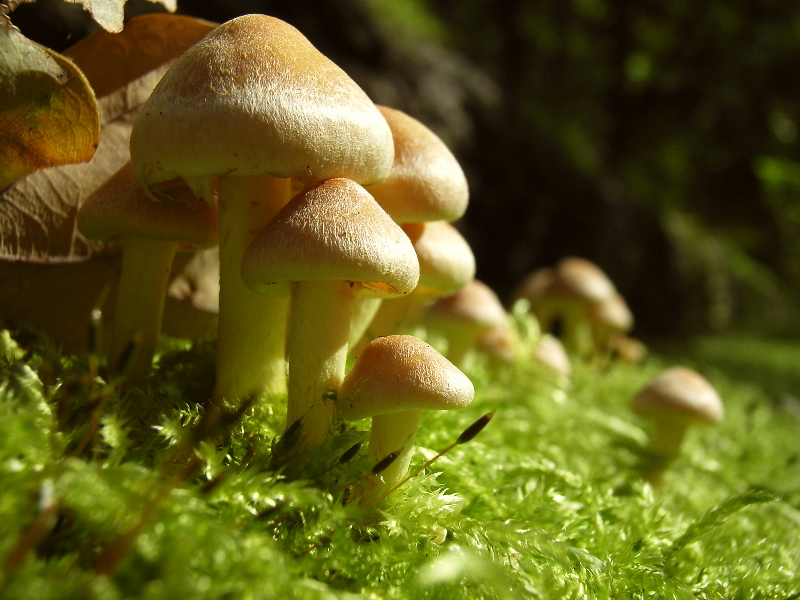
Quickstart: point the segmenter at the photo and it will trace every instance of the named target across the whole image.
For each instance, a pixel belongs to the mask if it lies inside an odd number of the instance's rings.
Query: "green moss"
[[[476,384],[476,401],[468,410],[425,414],[414,461],[418,465],[449,444],[482,414],[497,409],[494,419],[476,439],[457,447],[394,493],[382,511],[366,510],[347,503],[347,490],[335,489],[368,471],[363,451],[344,464],[338,458],[364,437],[363,431],[346,431],[332,438],[300,470],[288,462],[275,472],[283,410],[280,401],[255,403],[239,415],[237,407],[208,407],[213,346],[169,344],[145,390],[126,391],[87,375],[87,361],[61,356],[35,340],[22,348],[4,333],[0,361],[0,559],[3,565],[0,594],[4,598],[444,598],[789,598],[796,594],[800,559],[800,473],[797,442],[798,417],[777,408],[761,387],[705,370],[725,401],[727,414],[721,426],[689,432],[684,451],[660,489],[640,482],[635,470],[649,430],[627,410],[631,395],[668,363],[655,357],[640,367],[614,363],[602,369],[577,364],[570,388],[562,388],[540,365],[522,363],[493,374],[480,362],[470,374]],[[769,344],[760,347],[759,366],[770,368]],[[784,369],[784,347],[775,345],[775,370]]]

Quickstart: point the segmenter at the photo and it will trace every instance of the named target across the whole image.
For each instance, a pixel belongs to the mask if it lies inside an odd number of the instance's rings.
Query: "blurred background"
[[[506,299],[524,274],[569,255],[583,256],[603,267],[628,301],[637,319],[635,334],[648,339],[749,328],[783,335],[800,333],[800,157],[798,151],[800,75],[800,4],[778,0],[657,0],[292,0],[180,0],[179,12],[219,22],[250,12],[269,13],[294,25],[363,87],[375,102],[399,108],[424,122],[447,142],[465,169],[471,188],[471,206],[459,227],[475,249],[479,277]],[[12,19],[27,36],[57,50],[65,49],[95,27],[79,6],[46,0],[17,8]],[[128,2],[130,15],[162,8],[154,3]]]

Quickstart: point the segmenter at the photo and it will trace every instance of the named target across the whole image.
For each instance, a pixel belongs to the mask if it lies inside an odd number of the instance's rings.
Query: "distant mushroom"
[[[495,292],[481,281],[474,280],[453,294],[439,300],[429,309],[425,317],[425,322],[428,328],[443,335],[447,339],[448,345],[446,357],[460,368],[465,368],[469,363],[469,354],[474,348],[479,335],[492,328],[506,326],[508,320],[508,316]]]
[[[555,276],[555,269],[548,267],[542,267],[533,271],[523,278],[514,290],[511,301],[512,305],[521,299],[526,300],[529,305],[530,311],[536,316],[543,331],[550,331],[552,316],[543,312],[541,308],[540,304]]]
[[[393,335],[378,338],[370,342],[359,355],[339,390],[337,417],[350,421],[372,417],[368,450],[371,460],[376,463],[394,451],[401,452],[391,465],[381,473],[383,485],[373,484],[362,492],[366,500],[379,496],[380,492],[389,490],[405,476],[410,462],[415,436],[424,410],[446,410],[464,408],[473,401],[474,388],[470,380],[461,371],[429,345],[413,336]]]
[[[217,243],[217,214],[214,206],[202,203],[192,206],[168,201],[157,203],[149,199],[136,178],[130,161],[84,202],[78,213],[77,222],[82,233],[88,238],[119,242],[123,248],[123,258],[114,319],[114,329],[109,357],[113,369],[126,347],[136,336],[140,339],[133,363],[128,366],[126,376],[133,381],[140,380],[146,375],[151,363],[161,325],[166,291],[173,258],[179,242],[207,245]]]
[[[293,198],[260,233],[245,253],[241,270],[244,281],[254,292],[266,294],[284,294],[290,289],[291,303],[288,343],[289,365],[289,400],[287,422],[291,424],[302,417],[303,434],[301,448],[320,443],[328,431],[334,411],[335,394],[344,378],[352,307],[358,294],[371,294],[386,297],[407,294],[416,286],[419,276],[418,261],[410,240],[361,186],[347,179],[331,179]]]
[[[615,293],[603,302],[590,307],[588,314],[592,329],[595,350],[601,353],[607,353],[611,351],[612,338],[626,334],[633,328],[634,322],[633,314],[621,294]]]
[[[593,349],[592,333],[588,315],[590,307],[604,303],[616,293],[615,287],[606,274],[595,264],[585,259],[576,257],[568,257],[563,259],[556,265],[553,279],[547,287],[538,304],[542,313],[546,315],[542,320],[543,330],[548,331],[553,320],[558,319],[562,328],[561,337],[565,347],[568,351],[583,357]]]
[[[679,453],[681,444],[687,430],[691,426],[716,424],[722,420],[724,413],[723,404],[718,394],[705,378],[693,370],[679,366],[665,370],[644,387],[633,399],[631,407],[634,413],[652,420],[655,427],[648,449],[648,455],[642,465],[643,477],[656,484],[661,482],[664,471]]]
[[[273,17],[251,13],[222,24],[173,63],[137,117],[131,137],[131,153],[137,174],[153,197],[170,197],[174,183],[183,179],[198,198],[209,202],[217,192],[220,215],[220,302],[216,397],[234,398],[252,393],[282,393],[285,389],[285,346],[286,300],[259,296],[245,286],[240,277],[242,255],[252,240],[290,198],[293,179],[304,187],[335,177],[347,177],[364,184],[378,183],[389,174],[393,157],[391,130],[372,102],[351,78],[313,47],[296,28]]]
[[[519,332],[509,323],[482,332],[476,340],[476,349],[487,357],[488,367],[491,372],[496,372],[505,366],[515,364],[520,357],[521,343]]]

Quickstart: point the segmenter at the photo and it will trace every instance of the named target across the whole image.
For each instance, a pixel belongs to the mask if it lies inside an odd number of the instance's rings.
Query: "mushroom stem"
[[[674,419],[662,419],[657,422],[647,451],[658,456],[671,458],[677,456],[688,426],[688,422],[684,420]]]
[[[289,389],[287,423],[292,423],[299,418],[303,418],[303,436],[299,447],[305,448],[319,444],[327,434],[331,424],[336,404],[335,395],[344,379],[352,308],[355,298],[353,284],[348,281],[326,280],[295,282],[291,283],[291,304],[288,340],[289,366]]]
[[[372,417],[368,449],[368,453],[374,464],[391,453],[399,450],[401,452],[391,465],[380,473],[382,484],[375,478],[371,478],[362,490],[363,502],[367,502],[392,488],[406,476],[410,462],[416,434],[422,415],[423,410],[409,410],[386,414],[376,415]]]
[[[218,205],[219,209],[220,273],[219,325],[217,347],[216,397],[233,399],[251,394],[282,394],[286,392],[285,346],[288,299],[263,296],[252,291],[242,282],[241,265],[243,253],[257,233],[266,225],[289,199],[291,183],[288,179],[228,176],[219,179]]]
[[[584,356],[592,349],[592,332],[591,325],[588,319],[585,308],[581,304],[566,302],[563,308],[561,315],[562,336],[563,344],[568,351],[578,356]]]
[[[147,239],[132,236],[124,238],[122,266],[115,311],[115,318],[109,364],[114,368],[128,345],[134,338],[138,338],[138,347],[134,357],[126,369],[126,376],[129,381],[140,381],[148,374],[161,326],[165,296],[173,259],[177,246],[176,242]]]

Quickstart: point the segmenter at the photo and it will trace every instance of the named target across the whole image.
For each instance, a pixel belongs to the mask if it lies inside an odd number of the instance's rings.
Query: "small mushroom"
[[[459,261],[467,269],[473,272],[466,277],[462,270],[457,277],[463,278],[462,285],[474,277],[474,258],[466,242],[455,229],[447,232],[442,224],[423,229],[422,223],[449,222],[459,219],[466,211],[469,194],[467,180],[456,158],[440,138],[420,122],[399,110],[382,106],[377,106],[391,129],[394,145],[394,161],[388,177],[381,182],[367,188],[378,203],[396,223],[403,225],[406,232],[415,243],[420,236],[424,237],[421,243],[431,245],[436,237],[447,236],[447,242],[441,240],[440,244],[450,243],[454,261]],[[386,310],[396,314],[382,316],[374,323],[376,313],[383,304],[382,299],[360,299],[351,335],[354,349],[359,349],[373,337],[399,332],[392,321],[400,317],[396,313],[405,311],[404,301]],[[361,344],[357,344],[368,328],[375,331]],[[420,255],[421,273],[423,277],[425,256]],[[461,287],[449,284],[447,294]],[[416,300],[409,299],[407,303],[416,304]],[[424,307],[418,307],[421,317]]]
[[[591,307],[601,304],[611,298],[617,292],[612,282],[598,266],[586,259],[575,257],[563,258],[556,266],[553,278],[538,302],[542,327],[543,331],[549,331],[554,321],[558,319],[562,328],[561,337],[565,347],[568,351],[581,356],[588,354],[593,347],[591,326],[588,315]]]
[[[173,258],[180,242],[207,245],[217,243],[217,214],[214,206],[202,202],[192,206],[173,201],[155,202],[149,199],[136,178],[132,165],[128,162],[102,186],[85,201],[78,213],[77,220],[80,230],[87,238],[119,242],[123,248],[123,258],[114,319],[114,328],[109,356],[111,365],[115,365],[125,348],[136,335],[140,340],[136,355],[127,369],[127,377],[133,381],[142,379],[149,370],[161,326],[166,292]]]
[[[603,302],[592,306],[589,310],[588,316],[591,323],[595,350],[601,353],[607,353],[611,351],[612,339],[617,336],[626,334],[633,328],[634,322],[633,314],[621,294],[615,293]]]
[[[705,378],[693,370],[679,366],[668,369],[657,376],[639,392],[633,399],[631,406],[633,413],[654,420],[655,428],[648,449],[649,456],[645,460],[642,466],[643,476],[654,484],[660,483],[665,469],[679,453],[681,444],[687,429],[691,426],[716,424],[722,420],[724,413],[723,404],[718,394]]]
[[[339,390],[337,414],[342,419],[352,421],[372,417],[368,450],[369,455],[375,464],[394,451],[401,452],[391,465],[381,473],[383,485],[372,482],[373,488],[363,491],[363,498],[368,500],[391,488],[405,476],[410,462],[415,436],[424,410],[446,410],[464,408],[473,401],[474,388],[470,380],[461,371],[429,345],[416,337],[405,335],[394,335],[378,338],[370,342],[359,355]]]
[[[453,294],[439,300],[430,308],[425,317],[425,323],[430,329],[443,335],[448,342],[447,358],[461,368],[468,366],[470,353],[474,348],[479,335],[493,328],[507,326],[508,316],[495,292],[481,281],[474,280]]]
[[[347,179],[331,179],[300,194],[290,201],[260,233],[245,253],[241,270],[243,280],[255,292],[265,294],[291,294],[288,342],[289,368],[289,392],[287,418],[289,424],[302,417],[303,441],[297,448],[312,446],[321,442],[329,428],[334,410],[333,396],[344,378],[352,308],[358,294],[370,294],[385,297],[407,294],[416,286],[419,276],[419,267],[416,255],[409,239],[361,186]]]

